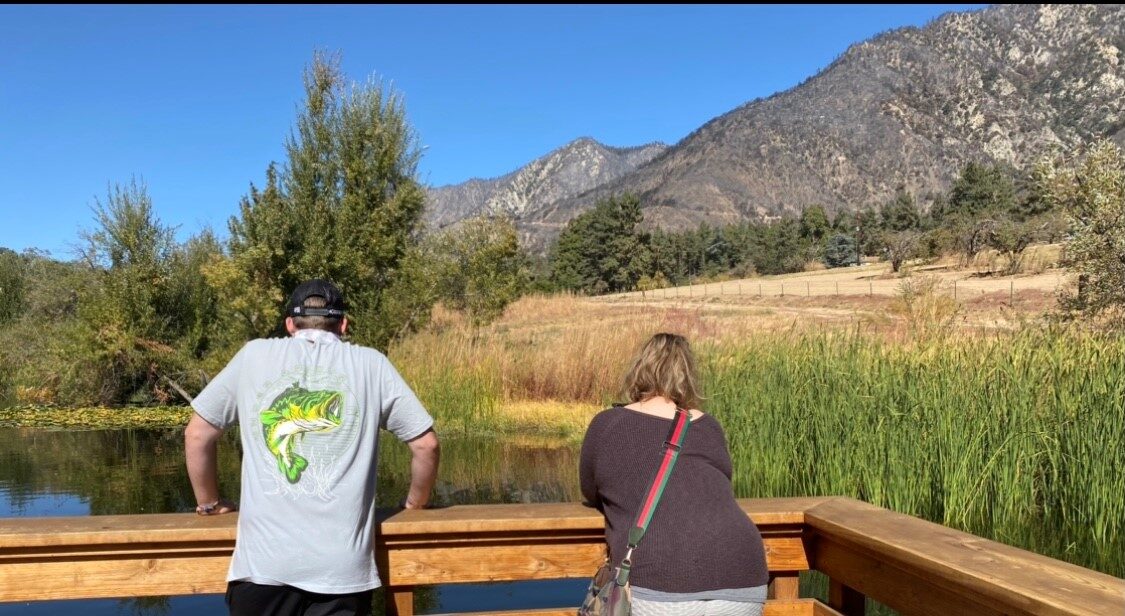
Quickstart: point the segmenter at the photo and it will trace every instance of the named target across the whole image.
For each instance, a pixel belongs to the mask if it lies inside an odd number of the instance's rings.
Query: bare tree
[[[896,273],[900,271],[902,264],[908,259],[913,257],[916,253],[921,234],[915,231],[902,231],[898,232],[888,232],[883,236],[884,251],[892,266],[892,271]]]

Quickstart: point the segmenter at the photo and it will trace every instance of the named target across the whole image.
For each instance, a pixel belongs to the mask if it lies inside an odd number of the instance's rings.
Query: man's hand
[[[419,506],[415,503],[411,501],[409,497],[404,497],[399,503],[398,507],[401,509],[424,509],[429,507],[428,504]]]
[[[436,480],[440,457],[440,445],[435,432],[431,429],[407,443],[412,455],[411,466],[411,483],[409,491],[401,506],[406,509],[419,509],[426,508],[429,502],[431,491]]]

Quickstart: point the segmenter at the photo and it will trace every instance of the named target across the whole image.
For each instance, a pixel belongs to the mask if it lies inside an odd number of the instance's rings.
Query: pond
[[[185,472],[181,430],[132,430],[58,431],[18,428],[0,428],[0,517],[33,517],[190,512],[196,504]],[[442,465],[434,502],[439,505],[579,501],[577,476],[578,447],[574,444],[525,437],[459,438],[443,437]],[[580,580],[439,586],[416,592],[418,613],[573,607],[580,601],[587,581]],[[154,597],[138,599],[0,603],[0,616],[28,615],[135,616],[179,616],[226,612],[220,594],[184,597]],[[405,496],[409,483],[409,451],[392,437],[382,439],[377,505],[391,508]],[[220,446],[220,483],[225,494],[238,494],[239,472],[237,434],[231,431]],[[382,613],[382,597],[376,596],[376,613]]]

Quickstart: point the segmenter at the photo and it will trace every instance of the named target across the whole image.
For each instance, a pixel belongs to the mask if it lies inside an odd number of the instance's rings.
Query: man
[[[242,447],[241,505],[236,546],[228,576],[227,604],[232,616],[370,614],[373,589],[381,585],[374,561],[373,512],[379,429],[383,427],[408,444],[412,453],[410,489],[402,506],[413,509],[427,506],[439,463],[439,446],[431,417],[386,357],[376,350],[340,341],[348,329],[344,300],[337,286],[319,279],[300,284],[289,299],[285,326],[291,337],[249,341],[193,401],[194,413],[185,431],[187,466],[201,516],[233,512],[236,506],[219,496],[216,457],[217,442],[224,429],[239,423]]]

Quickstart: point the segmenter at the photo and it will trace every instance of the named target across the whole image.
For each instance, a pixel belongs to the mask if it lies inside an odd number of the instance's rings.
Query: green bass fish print
[[[295,383],[276,397],[267,410],[261,411],[260,416],[263,434],[268,449],[276,457],[279,470],[291,484],[297,483],[309,462],[293,451],[297,441],[307,432],[329,432],[339,427],[341,420],[342,394],[334,391],[308,391]]]

